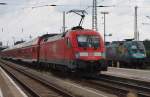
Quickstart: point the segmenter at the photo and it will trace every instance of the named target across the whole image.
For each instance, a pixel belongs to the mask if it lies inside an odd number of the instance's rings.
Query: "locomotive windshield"
[[[100,43],[100,41],[99,36],[85,35],[79,35],[77,38],[79,48],[80,47],[87,47],[92,48],[90,47],[97,48],[98,48]]]
[[[144,53],[144,46],[142,42],[134,42],[131,44],[131,48],[134,53],[135,51],[135,53],[139,51],[139,52]]]

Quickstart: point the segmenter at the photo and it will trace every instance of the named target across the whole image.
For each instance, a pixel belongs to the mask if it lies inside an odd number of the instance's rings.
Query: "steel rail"
[[[108,89],[110,89],[115,92],[117,92],[113,94],[120,93],[120,95],[128,95],[126,94],[132,91],[133,91],[140,97],[150,97],[150,82],[140,81],[142,80],[131,79],[119,77],[110,75],[101,74],[98,76],[93,76],[91,77],[92,76],[84,77],[89,79],[84,81],[86,82],[84,83],[90,83],[92,87],[92,84],[96,86],[97,86],[96,89],[97,89],[101,90],[98,87],[99,86],[100,87],[104,87]],[[40,77],[37,79],[42,80],[44,80],[40,78]],[[30,75],[32,75],[31,73]]]
[[[3,69],[9,74],[22,86],[23,86],[26,91],[30,93],[29,94],[33,96],[34,97],[43,97],[40,95],[35,90],[30,87],[28,87],[25,83],[21,83],[23,82],[19,80],[16,76],[16,75],[11,72],[12,71],[7,69],[10,68],[19,72],[26,76],[30,77],[30,78],[35,80],[42,84],[43,85],[49,88],[59,94],[63,96],[61,97],[76,97],[70,93],[65,91],[66,90],[63,90],[60,88],[56,86],[55,86],[51,83],[35,75],[33,75],[33,74],[20,69],[15,67],[14,68],[12,64],[11,66],[5,62],[1,60],[0,61],[1,63],[5,64],[5,66],[1,64],[0,64]],[[9,67],[6,67],[7,66]]]
[[[113,91],[114,89],[122,92],[125,93],[125,94],[130,92],[131,91],[137,92],[135,93],[140,97],[150,97],[150,82],[147,82],[139,80],[125,78],[114,76],[102,74],[98,75],[100,76],[92,77],[87,78],[89,79],[88,82],[92,84],[96,84],[95,85],[104,87],[111,88]]]

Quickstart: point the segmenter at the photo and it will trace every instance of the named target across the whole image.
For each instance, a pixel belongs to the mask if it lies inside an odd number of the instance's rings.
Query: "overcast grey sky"
[[[31,37],[34,38],[40,35],[47,33],[61,33],[62,25],[62,11],[67,11],[73,9],[84,9],[88,7],[86,6],[92,5],[92,0],[0,0],[0,2],[4,2],[8,4],[6,5],[0,5],[0,41],[2,41],[6,46],[7,42],[10,45],[15,41],[23,39],[24,40],[29,40],[29,36],[33,36]],[[109,8],[98,8],[98,27],[99,33],[103,35],[103,20],[102,16],[101,11],[108,11],[109,13],[106,17],[106,32],[108,33],[112,33],[113,36],[109,37],[106,37],[106,40],[109,41],[118,40],[122,40],[128,38],[133,38],[134,28],[134,7],[135,5],[139,6],[138,11],[138,29],[140,33],[140,40],[149,39],[150,39],[150,25],[144,25],[141,23],[150,23],[150,19],[149,19],[145,16],[150,16],[150,0],[96,0],[98,1],[98,5],[115,5],[115,7]],[[67,14],[66,19],[67,29],[71,28],[73,26],[77,25],[79,20],[80,20],[80,17],[74,14]],[[88,8],[87,10],[88,14],[85,19],[83,26],[87,28],[91,29],[91,17],[92,19],[91,13],[92,9]],[[55,4],[60,5],[62,6],[52,7],[43,7],[32,9],[33,6],[37,6],[44,5],[46,4]]]

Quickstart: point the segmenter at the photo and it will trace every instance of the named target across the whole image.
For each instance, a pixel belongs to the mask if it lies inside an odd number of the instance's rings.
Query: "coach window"
[[[71,39],[67,38],[67,47],[70,48],[71,48],[71,45],[70,40]]]

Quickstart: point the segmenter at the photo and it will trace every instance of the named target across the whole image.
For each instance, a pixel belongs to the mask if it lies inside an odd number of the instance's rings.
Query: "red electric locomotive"
[[[105,48],[103,40],[101,36],[98,32],[91,30],[87,29],[83,29],[80,25],[76,27],[74,27],[70,30],[66,31],[65,33],[59,34],[47,34],[37,38],[29,42],[22,43],[14,46],[14,47],[9,48],[2,51],[1,56],[5,58],[8,58],[32,62],[41,64],[37,64],[41,66],[46,65],[50,67],[55,69],[59,69],[67,71],[85,71],[89,72],[90,71],[95,72],[103,70],[107,70],[107,65],[105,62]],[[80,23],[82,22],[81,20]]]
[[[39,56],[40,54],[39,61],[39,62],[54,63],[52,64],[53,66],[51,67],[56,67],[60,68],[57,66],[65,67],[65,69],[76,70],[91,70],[95,71],[100,70],[106,70],[107,68],[107,67],[104,61],[105,55],[105,50],[103,41],[101,36],[97,32],[90,30],[79,28],[68,31],[65,35],[58,35],[51,37],[43,38],[40,43],[40,51]]]

